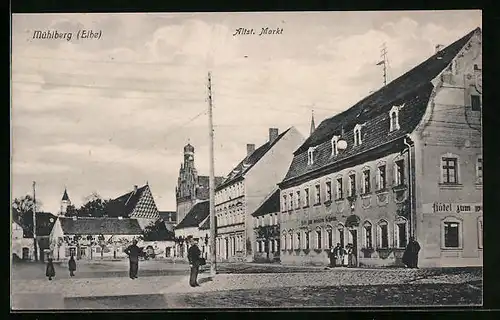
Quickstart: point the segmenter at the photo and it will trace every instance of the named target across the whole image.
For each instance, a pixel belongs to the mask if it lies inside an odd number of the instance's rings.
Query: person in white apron
[[[346,267],[348,266],[350,252],[350,248],[349,245],[347,245],[344,252],[343,259],[343,266]]]

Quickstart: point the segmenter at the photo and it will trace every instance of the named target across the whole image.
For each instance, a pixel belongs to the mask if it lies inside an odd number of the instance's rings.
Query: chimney
[[[271,143],[275,140],[276,140],[279,134],[279,129],[277,128],[269,128],[269,142]]]
[[[439,44],[435,46],[435,54],[442,50],[444,47],[444,45]]]
[[[255,150],[255,144],[247,144],[247,157],[251,155]]]
[[[138,188],[138,186],[136,185],[134,185],[134,193],[136,193]]]

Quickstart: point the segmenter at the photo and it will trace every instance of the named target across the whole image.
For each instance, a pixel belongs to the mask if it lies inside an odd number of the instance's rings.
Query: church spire
[[[67,189],[65,188],[62,199],[60,200],[65,201],[70,201],[67,191]]]
[[[314,112],[314,110],[312,110],[311,124],[310,131],[311,136],[312,134],[315,130]]]

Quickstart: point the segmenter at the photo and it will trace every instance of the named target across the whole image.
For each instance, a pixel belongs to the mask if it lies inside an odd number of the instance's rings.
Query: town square
[[[156,14],[63,14],[13,15],[12,21],[11,176],[11,310],[30,310],[290,308],[315,307],[339,308],[481,306],[483,302],[482,34],[480,10],[458,11],[315,12]]]

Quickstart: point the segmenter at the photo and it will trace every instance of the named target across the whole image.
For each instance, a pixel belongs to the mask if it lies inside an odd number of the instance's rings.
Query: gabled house
[[[110,201],[106,208],[106,213],[108,217],[120,217],[136,219],[143,230],[148,225],[154,224],[160,217],[160,215],[148,184],[141,187],[135,186],[132,191]]]
[[[280,134],[278,128],[270,128],[268,140],[257,149],[254,144],[247,144],[247,154],[231,171],[223,182],[215,189],[215,210],[217,231],[216,248],[216,258],[221,261],[253,261],[256,248],[255,234],[251,215],[284,177],[293,157],[293,151],[303,143],[304,138],[294,126]]]
[[[203,256],[206,258],[209,251],[209,245],[208,241],[209,232],[209,228],[206,228],[207,223],[209,226],[209,201],[205,200],[195,204],[184,218],[175,228],[175,234],[177,243],[175,256],[181,259],[187,260],[187,253],[188,245],[185,240],[188,236],[192,236],[195,241],[197,241]]]
[[[74,255],[78,259],[117,258],[125,257],[123,250],[134,239],[140,239],[143,233],[141,227],[136,219],[118,217],[114,218],[106,217],[102,218],[84,217],[62,217],[58,217],[50,235],[52,253],[55,260],[60,260],[69,259],[70,255]]]
[[[281,262],[287,264],[328,264],[328,249],[338,243],[342,245],[352,244],[357,258],[356,264],[377,266],[402,265],[401,257],[410,237],[415,237],[421,246],[419,266],[469,266],[482,265],[482,147],[481,141],[482,69],[481,30],[478,28],[446,47],[438,46],[430,58],[341,113],[323,121],[294,153],[293,160],[281,184],[281,221],[282,243]]]
[[[255,236],[256,241],[254,257],[254,261],[272,262],[279,261],[280,251],[280,225],[279,221],[280,205],[280,190],[276,187],[264,200],[260,206],[252,213]]]
[[[19,220],[18,215],[14,215],[14,219],[12,219],[11,228],[11,256],[16,259],[29,260],[34,260],[34,242],[32,238],[25,237],[25,228]]]

